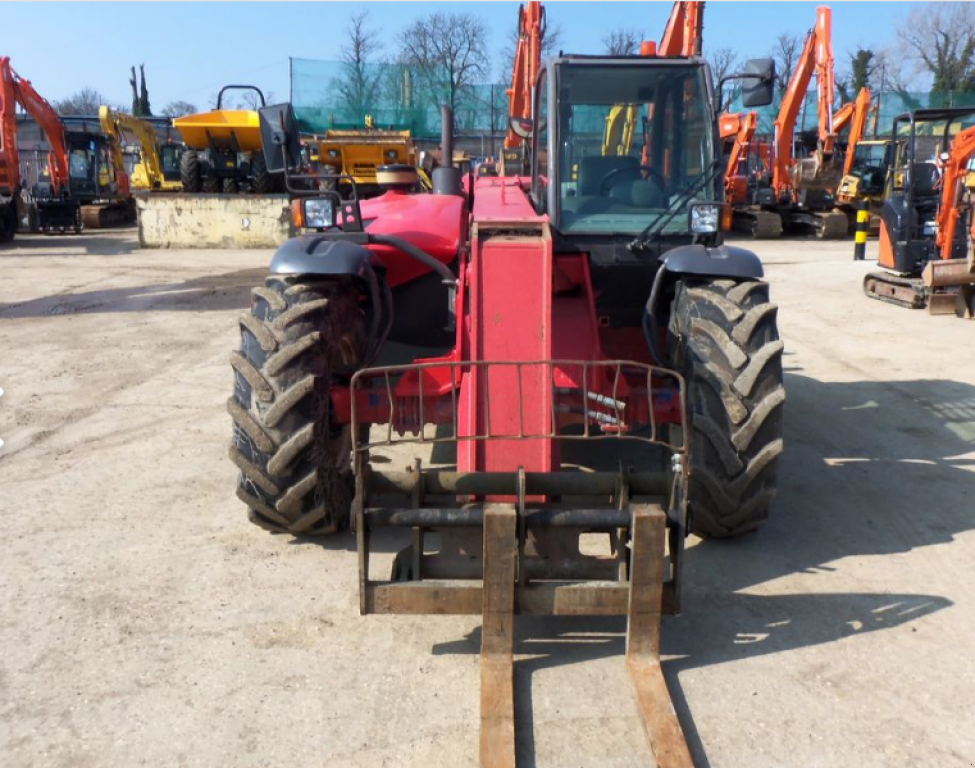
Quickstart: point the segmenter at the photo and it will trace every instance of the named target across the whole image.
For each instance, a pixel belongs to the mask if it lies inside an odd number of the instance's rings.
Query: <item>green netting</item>
[[[371,64],[359,67],[338,61],[292,58],[291,63],[291,100],[302,131],[311,132],[364,127],[368,114],[377,127],[411,131],[418,138],[437,138],[440,134],[440,105],[451,100],[445,73],[397,64]],[[502,132],[507,130],[507,100],[504,84],[485,84],[464,87],[453,94],[456,130],[461,133]],[[872,104],[880,110],[872,110],[867,125],[867,136],[888,134],[895,116],[911,110],[922,108],[975,106],[975,93],[945,93],[874,91]],[[812,89],[807,95],[797,123],[797,130],[814,130],[817,122],[817,93]],[[759,134],[771,134],[781,98],[781,93],[772,105],[759,109]],[[744,111],[738,99],[734,99],[728,111]],[[837,110],[842,102],[838,97],[833,104]]]
[[[301,130],[314,133],[334,129],[362,128],[370,115],[376,127],[411,131],[416,138],[434,138],[440,135],[440,104],[448,102],[451,94],[444,73],[396,64],[372,64],[358,67],[344,62],[293,58],[291,62],[291,99]],[[503,84],[485,84],[462,88],[453,93],[455,128],[461,132],[485,132],[506,130],[507,100]]]
[[[873,91],[871,110],[867,123],[867,136],[890,134],[895,116],[917,109],[956,107],[975,107],[975,93],[969,92],[919,92]],[[816,130],[818,120],[817,111],[818,98],[815,91],[809,91],[801,110],[796,129]],[[775,117],[780,107],[781,95],[770,105],[756,110],[759,114],[758,134],[772,134]],[[736,112],[745,111],[739,99],[734,100],[727,111]],[[843,103],[838,97],[834,102],[834,110],[839,108]]]

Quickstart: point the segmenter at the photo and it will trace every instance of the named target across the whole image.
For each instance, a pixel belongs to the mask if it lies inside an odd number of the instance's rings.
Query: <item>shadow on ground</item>
[[[250,307],[250,292],[253,287],[262,283],[267,274],[266,268],[255,268],[220,274],[204,276],[176,282],[117,288],[109,288],[76,293],[64,292],[22,302],[0,303],[0,318],[8,319],[90,314],[171,311],[215,311]]]
[[[46,251],[42,255],[47,257],[68,258],[91,255],[102,256],[114,256],[130,254],[140,249],[137,226],[130,226],[107,228],[103,230],[87,230],[78,235],[70,234],[26,234],[18,233],[10,248],[0,249],[0,259],[7,258],[30,257],[41,251]],[[52,249],[74,249],[70,251],[58,250],[53,253]]]
[[[814,574],[832,571],[843,558],[887,555],[952,542],[956,534],[975,528],[975,471],[975,387],[967,383],[939,380],[878,382],[823,383],[793,370],[787,374],[786,449],[781,468],[779,497],[768,525],[756,534],[729,541],[701,541],[687,550],[683,616],[664,621],[663,637],[664,669],[676,708],[698,766],[710,765],[679,682],[681,671],[827,643],[920,620],[953,604],[947,597],[932,594],[844,593],[753,595],[742,591],[793,573]],[[520,765],[533,766],[532,675],[537,670],[616,654],[623,664],[625,619],[603,619],[519,618],[516,653],[533,656],[516,664]],[[433,654],[479,652],[480,629],[462,640],[434,647]],[[629,454],[626,461],[650,458]]]

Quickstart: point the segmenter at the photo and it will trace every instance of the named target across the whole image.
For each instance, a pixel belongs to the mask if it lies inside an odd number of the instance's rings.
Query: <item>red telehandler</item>
[[[659,656],[660,615],[679,611],[685,538],[689,531],[719,538],[757,529],[768,516],[782,450],[782,346],[760,260],[750,251],[724,245],[720,228],[723,192],[716,114],[707,64],[701,57],[560,56],[541,65],[530,92],[531,117],[512,115],[512,123],[527,143],[528,175],[467,177],[448,164],[433,171],[433,193],[413,193],[416,170],[403,165],[383,168],[384,195],[361,202],[320,191],[322,176],[291,174],[301,161],[291,105],[275,105],[260,111],[268,167],[282,170],[307,232],[280,246],[240,325],[241,345],[233,354],[234,389],[228,405],[234,424],[230,456],[240,470],[237,492],[254,524],[297,535],[332,533],[351,523],[357,535],[361,613],[482,614],[480,763],[485,766],[515,766],[514,615],[628,615],[626,659],[655,758],[664,768],[688,768],[693,764],[662,673]],[[606,156],[601,152],[606,115],[617,104],[638,104],[642,138],[626,155]],[[373,560],[373,536],[387,528],[402,529],[404,547],[385,574]],[[771,101],[772,62],[752,63],[746,85],[749,107]],[[370,460],[385,452],[395,461],[430,450],[441,458],[427,466],[417,457],[403,470]],[[452,158],[453,115],[444,107],[442,157]],[[583,533],[601,547],[579,551]]]

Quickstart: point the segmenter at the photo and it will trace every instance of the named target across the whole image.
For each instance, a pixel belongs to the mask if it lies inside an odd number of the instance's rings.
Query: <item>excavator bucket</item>
[[[656,763],[665,768],[690,768],[693,764],[663,676],[660,661],[660,616],[679,611],[683,545],[686,528],[687,446],[668,444],[668,430],[654,419],[654,402],[664,388],[684,394],[684,381],[675,372],[631,361],[520,361],[516,362],[442,361],[361,370],[351,380],[356,496],[354,511],[359,561],[360,609],[363,614],[482,614],[480,765],[500,768],[516,766],[513,663],[515,615],[584,616],[627,616],[626,661]],[[369,462],[370,453],[410,443],[442,453],[446,443],[477,450],[492,440],[512,445],[530,441],[630,440],[659,445],[670,457],[670,467],[658,472],[560,470],[547,472],[457,471],[453,468],[425,468],[419,459],[406,471],[378,471]],[[534,430],[521,397],[506,422],[488,417],[474,435],[458,429],[458,414],[476,391],[490,415],[490,393],[501,400],[501,384],[521,388],[540,381],[552,423]],[[390,527],[409,531],[409,544],[396,555],[389,574],[378,574],[371,543],[377,532]],[[590,381],[612,381],[611,397],[587,388]],[[570,430],[558,415],[588,414]],[[594,553],[591,539],[581,546],[582,534],[602,538],[602,552]],[[366,433],[357,426],[369,420],[382,423]],[[564,376],[571,375],[582,387],[566,388]],[[593,420],[609,429],[590,428]]]

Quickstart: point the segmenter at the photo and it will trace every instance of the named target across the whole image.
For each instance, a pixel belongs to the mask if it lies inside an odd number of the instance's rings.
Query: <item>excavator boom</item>
[[[936,241],[940,257],[944,259],[952,259],[957,225],[965,204],[966,192],[965,182],[968,171],[968,166],[975,154],[975,125],[959,132],[952,142],[948,158],[940,182],[942,188],[937,220],[938,225]],[[973,235],[975,239],[975,222],[972,222]]]
[[[834,79],[832,69],[833,62],[831,40],[831,9],[826,6],[818,6],[815,26],[808,34],[775,122],[773,178],[773,186],[778,199],[797,195],[791,171],[794,165],[793,144],[796,124],[800,109],[814,73],[817,77],[819,92],[819,132],[820,150],[824,155],[832,153],[835,137],[832,112]]]
[[[683,2],[679,1],[674,3],[668,23],[657,51],[657,55],[664,57],[693,56],[701,55],[702,47],[702,39],[704,2]]]
[[[63,124],[55,109],[42,97],[37,93],[29,81],[19,76],[9,63],[9,58],[2,58],[0,62],[0,78],[3,82],[1,87],[4,94],[4,110],[12,109],[13,101],[19,102],[26,112],[32,116],[44,132],[52,148],[49,160],[52,186],[56,195],[67,189],[68,173],[68,157]],[[14,135],[15,128],[7,128],[5,119],[4,132]],[[7,139],[5,135],[3,145],[7,147]]]
[[[534,0],[519,8],[519,32],[513,67],[511,87],[507,91],[510,118],[528,118],[531,113],[531,94],[541,63],[542,44],[544,39],[545,13],[540,1]],[[524,140],[509,126],[504,145],[506,149],[520,148]]]
[[[115,111],[104,105],[99,108],[99,117],[102,128],[109,140],[114,162],[118,169],[122,167],[121,146],[124,132],[131,134],[137,141],[140,149],[141,173],[138,167],[133,175],[133,186],[137,186],[134,181],[141,176],[148,189],[175,191],[182,189],[179,180],[167,181],[155,131],[151,123],[129,114]]]

